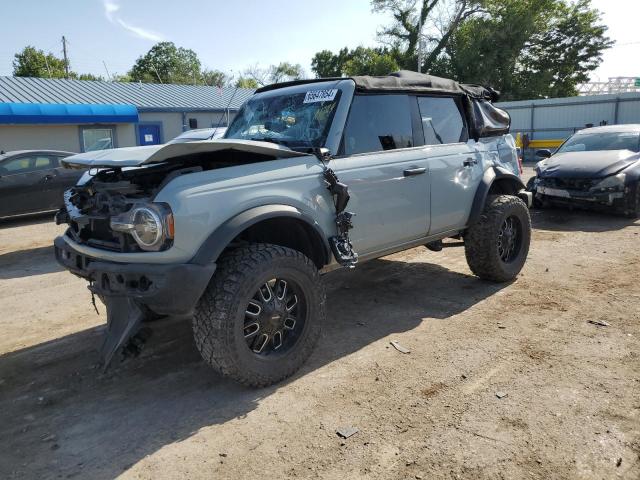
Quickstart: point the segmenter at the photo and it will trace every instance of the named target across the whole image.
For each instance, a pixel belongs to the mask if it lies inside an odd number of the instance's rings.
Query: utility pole
[[[418,52],[417,59],[417,72],[421,74],[422,54],[422,16],[420,11],[419,14],[419,19],[417,39],[417,48]]]
[[[63,34],[62,39],[63,53],[65,70],[65,74],[66,74],[65,78],[69,80],[69,63],[67,54],[67,50],[66,39],[64,35]]]

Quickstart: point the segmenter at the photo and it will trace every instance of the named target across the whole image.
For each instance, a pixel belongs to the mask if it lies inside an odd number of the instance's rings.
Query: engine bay
[[[141,250],[129,233],[113,231],[110,225],[111,218],[132,210],[136,205],[152,202],[158,192],[174,179],[182,175],[264,161],[275,160],[273,156],[234,150],[226,150],[188,155],[183,157],[169,159],[165,162],[135,167],[110,167],[89,169],[79,184],[65,192],[64,198],[65,206],[56,215],[56,224],[68,223],[69,227],[66,233],[76,242],[98,248],[123,252],[133,252]]]

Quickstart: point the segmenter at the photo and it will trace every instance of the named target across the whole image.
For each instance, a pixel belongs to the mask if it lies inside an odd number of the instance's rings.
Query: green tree
[[[323,50],[315,54],[311,63],[311,68],[317,78],[341,77],[344,72],[344,66],[348,58],[349,52],[347,48],[345,47],[336,54],[328,50]]]
[[[421,71],[429,71],[432,65],[436,62],[460,24],[469,18],[484,11],[485,0],[372,0],[372,7],[374,12],[390,14],[393,18],[393,23],[382,28],[379,34],[380,40],[394,49],[397,62],[404,68],[413,70],[417,68],[418,58],[418,47],[421,43],[425,51],[421,64]]]
[[[13,75],[17,77],[61,78],[66,78],[65,63],[63,59],[57,57],[51,53],[47,53],[32,46],[28,46],[14,55],[13,66]],[[70,70],[68,78],[72,79],[102,81],[102,77],[88,73],[79,74]]]
[[[210,70],[206,69],[201,72],[201,78],[203,83],[208,86],[224,87],[230,85],[231,78],[225,73],[221,71],[217,70]]]
[[[399,67],[414,70],[417,64],[418,26],[422,18],[424,50],[422,70],[437,75],[454,78],[462,82],[486,84],[501,90],[503,99],[525,99],[576,95],[578,84],[588,81],[589,75],[601,62],[603,52],[614,43],[606,36],[607,27],[602,24],[600,13],[591,7],[591,0],[372,0],[374,11],[390,13],[394,21],[380,31],[380,40],[390,48],[358,49],[350,51],[345,48],[335,54],[326,50],[317,53],[312,60],[312,68],[317,77],[334,76],[358,73],[380,73],[393,64],[372,54],[390,55]]]
[[[258,82],[255,80],[256,79],[243,77],[241,76],[236,80],[235,85],[238,88],[240,88],[257,89],[259,86]]]
[[[385,75],[397,70],[400,68],[396,59],[397,52],[394,52],[386,48],[374,48],[358,47],[350,51],[345,47],[336,54],[326,50],[317,53],[312,60],[312,70],[318,78],[337,77],[348,75]]]
[[[197,84],[201,73],[201,63],[196,53],[192,50],[181,47],[176,47],[173,42],[159,42],[152,47],[146,54],[138,58],[134,65],[128,74],[132,81],[139,81],[150,83]]]
[[[387,52],[377,50],[369,48],[358,47],[344,64],[344,73],[349,76],[360,75],[386,75],[392,72],[399,70],[398,64],[395,58]]]
[[[451,76],[459,80],[491,85],[500,90],[504,100],[569,96],[576,95],[578,84],[588,81],[589,73],[598,67],[603,51],[611,46],[612,42],[605,36],[606,27],[600,23],[599,12],[592,9],[589,0],[580,0],[572,4],[562,0],[497,0],[488,6],[489,15],[466,20],[455,33],[446,49],[446,59],[434,68],[433,73]]]
[[[249,67],[245,70],[241,78],[253,80],[257,86],[264,86],[269,84],[301,79],[304,77],[304,72],[300,64],[292,64],[288,62],[282,62],[277,65],[272,65],[265,69],[256,64]]]
[[[104,77],[96,75],[90,73],[76,74],[72,72],[71,71],[70,75],[72,78],[80,80],[97,81],[104,81]]]
[[[13,75],[17,77],[64,78],[66,77],[64,60],[58,58],[51,53],[47,53],[32,46],[28,46],[14,55],[13,66]]]
[[[281,83],[287,81],[302,79],[304,76],[304,72],[300,64],[294,64],[287,62],[282,62],[277,65],[273,65],[269,67],[269,71],[268,78],[271,83]]]

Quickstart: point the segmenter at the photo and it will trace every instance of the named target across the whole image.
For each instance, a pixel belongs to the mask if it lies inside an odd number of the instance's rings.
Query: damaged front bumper
[[[190,315],[216,269],[216,263],[204,265],[190,263],[161,265],[157,264],[121,263],[109,262],[87,256],[75,250],[63,235],[54,240],[56,260],[65,268],[76,275],[89,281],[89,290],[103,300],[107,309],[107,334],[101,352],[102,360],[106,367],[118,349],[124,346],[139,330],[147,309],[159,315]]]
[[[536,177],[530,188],[533,194],[535,199],[539,202],[578,207],[588,209],[613,211],[622,213],[627,212],[630,207],[629,200],[635,198],[629,186],[619,189],[610,189],[602,191],[592,188],[573,189],[560,187],[554,184],[550,184],[543,178]]]

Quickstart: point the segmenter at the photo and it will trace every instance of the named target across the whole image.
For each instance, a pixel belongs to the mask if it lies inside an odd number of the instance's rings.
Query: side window
[[[454,99],[450,97],[419,97],[418,102],[425,139],[425,144],[429,145],[433,145],[463,142],[468,140],[468,133],[459,108]]]
[[[349,155],[353,154],[407,148],[414,146],[411,117],[410,98],[406,95],[363,95],[354,97],[344,133],[344,154]]]
[[[12,174],[25,173],[32,170],[33,157],[20,157],[18,158],[10,159],[0,163],[0,170],[6,174]]]
[[[53,157],[41,155],[35,156],[28,156],[11,159],[4,162],[0,163],[0,171],[4,172],[5,175],[20,174],[27,173],[39,170],[44,170],[54,168],[56,163]]]
[[[53,157],[45,156],[35,156],[34,170],[37,170],[50,169],[55,167]]]

